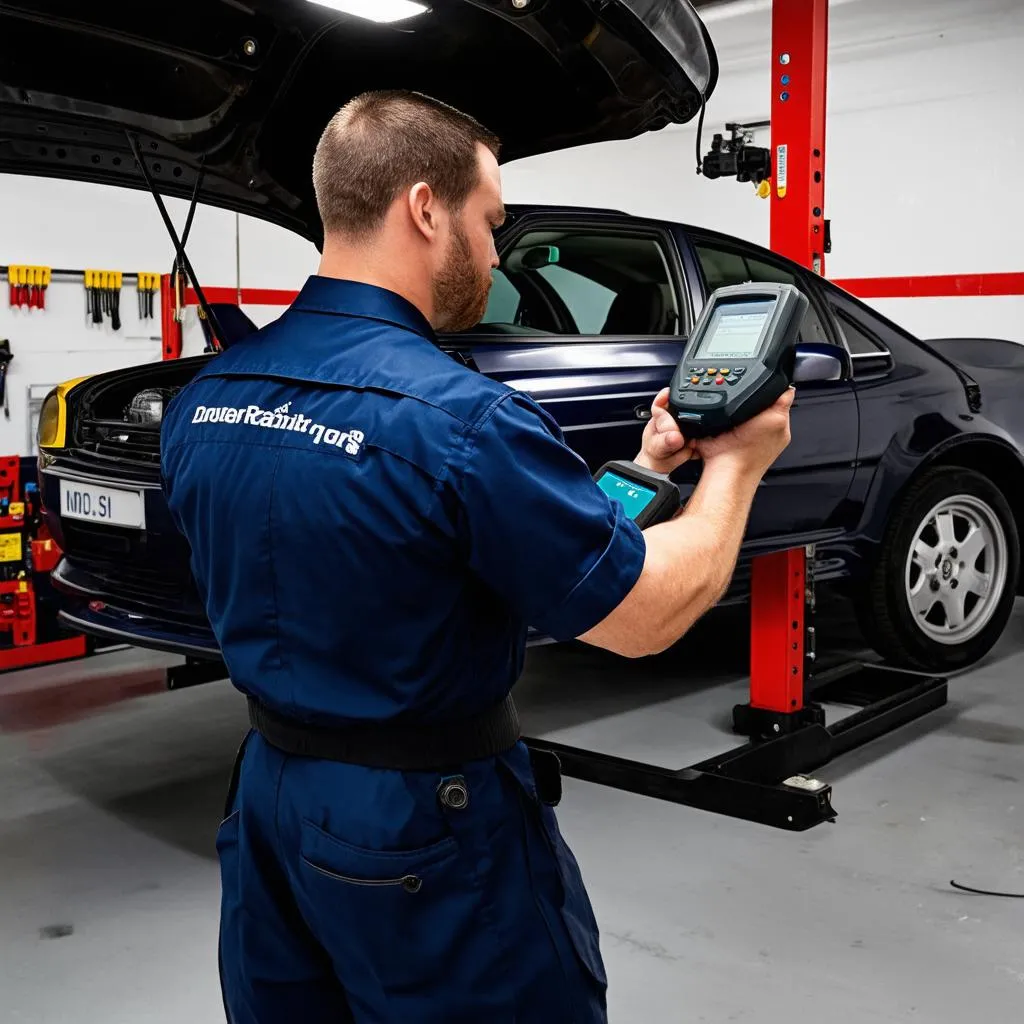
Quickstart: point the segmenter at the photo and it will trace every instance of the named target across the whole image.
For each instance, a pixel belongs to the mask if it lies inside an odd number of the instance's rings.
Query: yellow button
[[[719,373],[724,376],[725,375],[729,374],[730,372],[729,368],[726,368],[722,367],[724,368],[719,368]]]
[[[708,368],[706,372],[708,376],[715,376],[718,372],[716,368]]]
[[[691,383],[696,384],[700,383],[700,377],[696,376],[692,377],[691,378]]]

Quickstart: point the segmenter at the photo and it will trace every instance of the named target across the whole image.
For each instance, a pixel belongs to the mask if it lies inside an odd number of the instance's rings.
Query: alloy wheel
[[[916,531],[907,556],[905,571],[906,596],[916,625],[931,639],[946,645],[961,645],[978,634],[988,623],[998,605],[1006,583],[1008,563],[1008,546],[1005,532],[995,512],[980,498],[963,494],[946,498],[933,507]]]

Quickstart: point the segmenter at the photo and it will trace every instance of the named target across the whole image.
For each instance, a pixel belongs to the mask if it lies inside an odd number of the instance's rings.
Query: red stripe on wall
[[[861,298],[902,298],[992,296],[1024,296],[1024,273],[992,273],[988,274],[972,274],[836,279],[832,283]],[[291,304],[298,294],[297,290],[253,288],[241,288],[241,304],[286,306]],[[238,299],[237,289],[224,287],[210,287],[203,290],[210,303],[235,303]],[[195,292],[188,288],[185,301],[191,305],[197,304]]]
[[[836,279],[833,283],[861,298],[902,298],[1024,295],[1024,273],[993,273],[985,274],[947,275],[848,279]]]
[[[298,294],[297,290],[250,288],[241,288],[241,304],[260,305],[275,305],[286,306],[292,303]],[[203,291],[208,303],[227,303],[234,304],[238,302],[238,289],[226,287],[204,287]],[[193,289],[189,288],[186,293],[186,304],[197,305],[197,298]]]

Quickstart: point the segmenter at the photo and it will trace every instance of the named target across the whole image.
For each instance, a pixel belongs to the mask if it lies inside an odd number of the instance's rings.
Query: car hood
[[[503,161],[592,142],[620,139],[692,119],[716,85],[719,67],[708,32],[688,0],[426,0],[431,9],[416,17],[384,25],[304,0],[179,0],[174,4],[83,4],[78,0],[4,0],[0,13],[0,171],[67,178],[145,188],[127,137],[136,136],[158,189],[165,194],[190,198],[202,167],[199,200],[283,225],[318,243],[321,239],[311,180],[312,155],[323,127],[339,106],[356,93],[373,88],[410,88],[431,94],[472,114],[503,139]]]

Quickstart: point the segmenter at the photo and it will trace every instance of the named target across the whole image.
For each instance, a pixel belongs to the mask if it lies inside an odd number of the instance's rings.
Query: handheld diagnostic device
[[[669,407],[685,438],[707,438],[723,433],[771,406],[792,382],[796,339],[810,300],[793,285],[752,283],[720,288],[712,294],[691,334],[670,385]],[[621,502],[627,515],[641,528],[671,519],[682,505],[678,488],[668,477],[645,469],[630,461],[613,461],[602,466],[593,479],[608,496]]]
[[[717,289],[709,298],[689,338],[670,385],[669,407],[685,437],[701,439],[723,433],[770,407],[791,384],[798,331],[809,304],[807,297],[791,284],[749,283]]]

